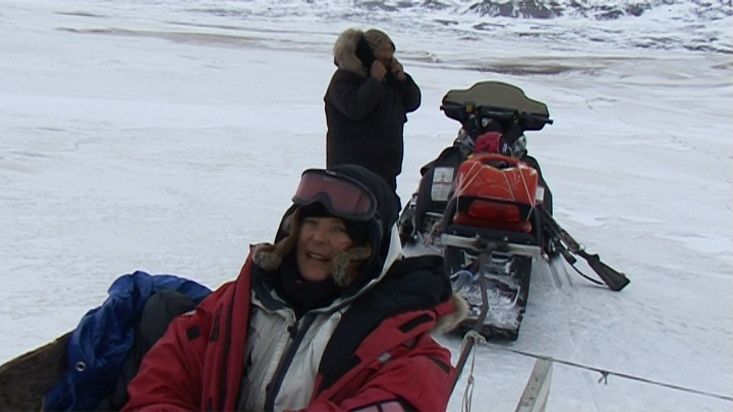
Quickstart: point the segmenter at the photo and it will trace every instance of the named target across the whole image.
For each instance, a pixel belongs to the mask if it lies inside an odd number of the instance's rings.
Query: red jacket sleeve
[[[431,411],[446,410],[451,395],[454,369],[450,363],[450,352],[441,346],[428,335],[423,333],[416,341],[413,346],[403,345],[390,353],[388,360],[377,359],[358,376],[349,377],[345,385],[337,389],[338,394],[325,392],[316,398],[304,411],[312,412],[319,411],[391,411],[412,410]],[[342,399],[343,394],[349,394]]]
[[[180,316],[173,321],[164,335],[145,356],[138,373],[128,386],[130,399],[122,411],[189,411],[201,409],[202,380],[203,360],[210,321],[208,313],[198,307],[194,312]]]

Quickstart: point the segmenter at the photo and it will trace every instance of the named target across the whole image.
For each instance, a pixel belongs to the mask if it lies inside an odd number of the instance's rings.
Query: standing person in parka
[[[306,169],[293,198],[293,204],[285,213],[274,243],[254,245],[237,279],[221,287],[190,313],[177,318],[143,360],[140,371],[128,387],[130,399],[124,410],[260,410],[348,411],[355,410],[446,410],[456,372],[450,363],[450,353],[429,335],[456,326],[465,315],[465,302],[452,296],[450,281],[442,274],[440,257],[402,258],[396,227],[395,195],[380,177],[357,165],[344,165],[327,169]]]
[[[414,111],[421,105],[421,91],[410,75],[404,72],[402,65],[394,55],[396,47],[389,36],[380,30],[372,29],[364,32],[354,29],[349,29],[340,34],[334,46],[334,63],[338,68],[332,77],[324,98],[327,124],[327,167],[349,163],[358,164],[378,174],[396,191],[396,178],[401,172],[403,157],[403,127],[407,120],[406,113]]]

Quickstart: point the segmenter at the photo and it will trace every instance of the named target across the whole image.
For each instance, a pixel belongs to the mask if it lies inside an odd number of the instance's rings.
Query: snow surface
[[[554,194],[556,218],[579,240],[633,280],[620,294],[596,287],[570,272],[537,272],[533,278],[528,307],[518,341],[479,346],[475,353],[473,410],[513,411],[535,360],[512,349],[675,386],[663,386],[611,375],[604,385],[598,372],[555,362],[548,411],[730,411],[733,407],[733,187],[733,70],[730,2],[699,3],[653,2],[645,14],[606,21],[570,16],[554,19],[493,18],[469,13],[467,1],[446,10],[425,7],[367,8],[380,2],[322,1],[100,1],[4,0],[0,12],[0,188],[0,364],[73,328],[84,313],[104,300],[107,288],[118,275],[136,270],[187,275],[213,288],[236,276],[251,243],[271,240],[303,168],[325,164],[325,124],[322,97],[334,68],[330,51],[338,32],[348,27],[381,27],[392,35],[404,66],[423,89],[423,106],[406,123],[406,157],[397,190],[405,202],[418,184],[418,169],[452,141],[459,125],[438,111],[441,99],[448,89],[465,88],[480,80],[507,81],[523,88],[529,97],[546,102],[556,123],[528,136],[530,151],[539,159]],[[460,411],[470,361],[448,407]],[[447,336],[443,341],[458,355],[461,339]]]

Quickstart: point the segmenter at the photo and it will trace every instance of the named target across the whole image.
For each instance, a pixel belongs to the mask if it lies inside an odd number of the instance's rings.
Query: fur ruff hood
[[[334,64],[340,69],[364,77],[368,77],[368,70],[357,56],[356,51],[360,40],[364,34],[361,30],[353,29],[348,29],[339,36],[333,48],[334,60]]]
[[[298,237],[289,235],[274,244],[270,243],[263,243],[252,246],[251,253],[253,262],[268,272],[276,271],[282,263],[284,257],[295,245]],[[437,335],[443,335],[458,327],[468,314],[469,308],[468,304],[463,297],[456,293],[452,293],[448,301],[440,305],[437,321],[431,332]],[[353,282],[353,279],[349,279],[344,276],[348,264],[353,260],[367,259],[371,249],[366,246],[353,248],[347,251],[339,252],[339,256],[332,260],[334,281],[341,287],[348,287],[348,282]],[[385,263],[385,267],[379,275],[368,283],[362,286],[345,300],[341,300],[338,306],[351,301],[361,295],[381,281],[387,274],[390,267],[401,259],[405,259],[402,254],[397,230],[395,226],[393,243]],[[297,225],[297,212],[290,215],[291,219],[284,219]]]
[[[300,208],[296,207],[293,212],[285,216],[280,228],[284,236],[275,243],[263,243],[252,246],[252,257],[255,264],[268,272],[273,272],[280,268],[284,258],[295,250],[301,222]],[[347,269],[351,262],[366,261],[372,254],[372,248],[368,244],[361,246],[357,246],[347,250],[338,252],[334,255],[331,261],[331,273],[337,286],[344,288],[349,286],[356,280],[354,276],[349,276]]]
[[[335,284],[341,289],[340,298],[333,304],[340,306],[349,303],[375,289],[375,298],[391,307],[395,314],[402,310],[433,309],[439,317],[443,317],[437,327],[438,331],[446,331],[456,326],[467,314],[467,304],[457,296],[451,299],[452,290],[450,282],[443,272],[442,258],[436,256],[404,257],[397,227],[398,208],[395,194],[383,179],[364,168],[354,165],[342,165],[331,168],[332,172],[357,180],[371,191],[376,201],[376,210],[370,221],[360,223],[364,238],[349,249],[338,252],[331,258],[331,275]],[[251,256],[253,263],[268,273],[277,272],[287,257],[295,253],[302,220],[316,211],[310,206],[321,201],[317,200],[311,203],[295,203],[285,212],[274,242],[252,245]],[[347,270],[354,261],[359,263],[359,271]],[[361,237],[357,232],[354,236]]]

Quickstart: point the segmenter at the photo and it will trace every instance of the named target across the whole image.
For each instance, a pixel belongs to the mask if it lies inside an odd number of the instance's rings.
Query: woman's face
[[[384,42],[374,53],[375,59],[380,62],[388,69],[390,68],[392,60],[394,56],[394,51],[390,43]]]
[[[296,248],[296,255],[298,268],[303,278],[309,281],[321,281],[327,279],[331,274],[331,259],[336,252],[347,250],[352,246],[352,241],[348,234],[343,220],[335,217],[305,217],[302,222]]]

